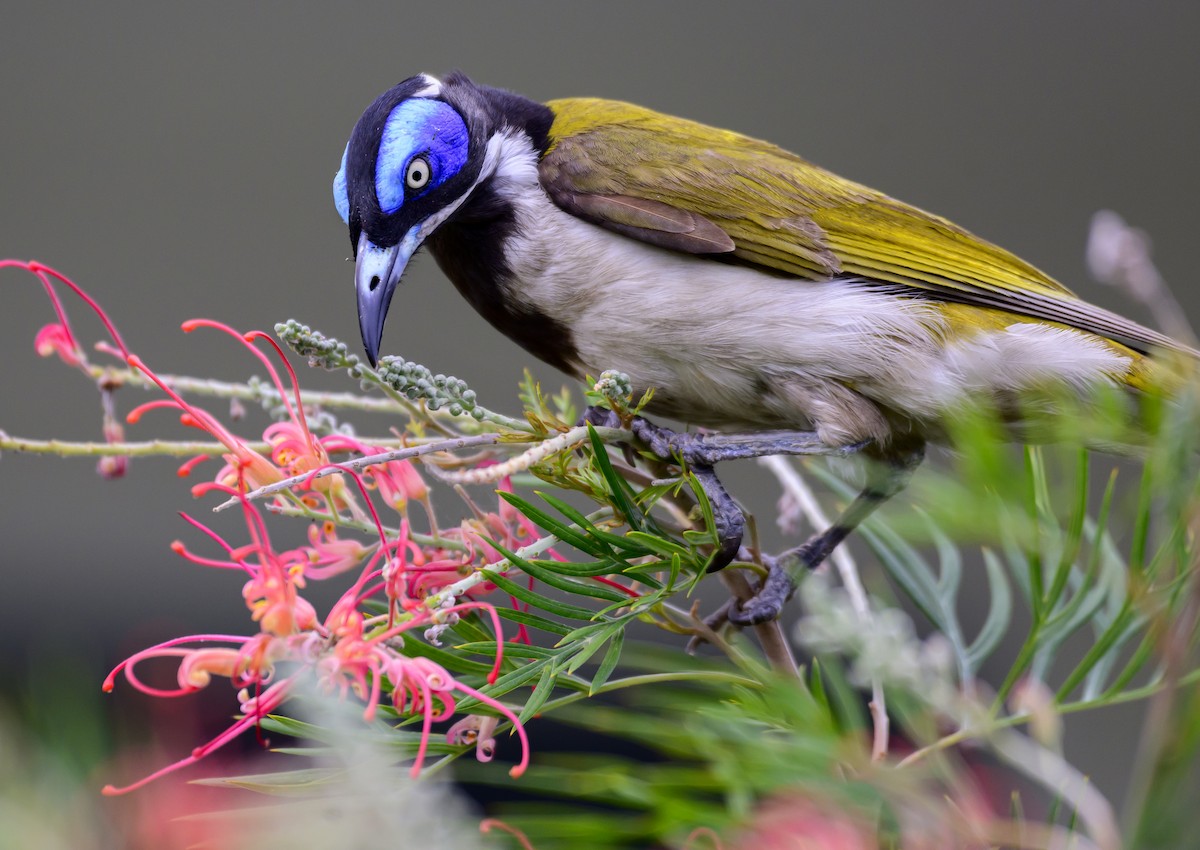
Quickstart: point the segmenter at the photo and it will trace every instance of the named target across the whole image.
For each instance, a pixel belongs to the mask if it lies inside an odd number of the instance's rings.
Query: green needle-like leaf
[[[618,630],[613,637],[595,675],[592,680],[589,695],[594,695],[608,680],[618,663],[623,648],[625,634],[624,630]]]
[[[989,613],[974,640],[967,649],[968,663],[972,673],[978,671],[983,662],[992,654],[999,645],[1009,627],[1012,614],[1012,598],[1003,567],[999,559],[991,549],[984,549],[983,554],[989,589]]]

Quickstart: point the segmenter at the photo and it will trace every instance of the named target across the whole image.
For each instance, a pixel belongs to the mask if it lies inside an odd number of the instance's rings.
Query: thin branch
[[[502,438],[500,434],[489,433],[471,436],[463,436],[361,457],[346,461],[335,467],[327,467],[316,472],[293,476],[249,492],[243,497],[247,501],[253,501],[306,483],[319,478],[345,471],[357,471],[370,466],[401,460],[405,460],[439,452],[446,452],[498,443]],[[231,499],[215,507],[213,512],[218,512],[241,503],[242,497]]]
[[[258,401],[265,397],[264,391],[253,387],[248,383],[228,382],[177,375],[160,375],[163,382],[180,393],[253,401]],[[394,414],[404,409],[399,403],[390,399],[367,396],[356,393],[301,390],[301,398],[304,404],[318,406],[329,409],[340,408]],[[157,386],[138,371],[90,365],[87,370],[88,374],[96,380],[113,380],[123,384],[153,391]],[[277,397],[277,393],[273,389],[265,392],[271,397]]]
[[[1200,624],[1200,582],[1195,576],[1200,563],[1194,558],[1187,568],[1192,575],[1181,612],[1165,627],[1160,650],[1163,661],[1163,688],[1151,698],[1137,747],[1138,759],[1134,767],[1132,787],[1126,802],[1126,812],[1131,826],[1141,826],[1132,819],[1143,817],[1152,789],[1156,771],[1160,768],[1169,748],[1179,740],[1171,740],[1170,733],[1177,730],[1179,709],[1178,690],[1187,677],[1187,671]],[[1193,513],[1188,526],[1193,539],[1200,531],[1200,515]]]
[[[801,678],[795,657],[787,640],[780,621],[777,619],[754,625],[753,628],[765,655],[774,670],[798,680]],[[748,602],[756,594],[741,570],[727,569],[719,573],[722,582],[730,593],[740,603]]]
[[[175,456],[220,455],[228,453],[229,449],[217,442],[155,440],[142,442],[81,442],[58,440],[44,440],[15,437],[0,432],[0,451],[57,455],[62,457],[147,456]],[[271,447],[265,442],[244,444],[257,452],[268,452]]]
[[[1162,679],[1133,689],[1110,695],[1058,705],[1055,710],[1063,715],[1134,702],[1152,697],[1168,687],[1176,687],[1200,682],[1200,670],[1194,670],[1173,683],[1169,683]],[[897,767],[907,767],[937,752],[965,742],[982,738],[992,729],[1010,727],[1026,723],[1031,720],[1030,714],[1016,714],[990,720],[991,724],[988,728],[968,727],[949,734],[909,754],[898,762]]]
[[[785,493],[792,498],[814,528],[820,530],[829,528],[831,523],[817,502],[811,490],[790,461],[782,456],[769,456],[758,459],[760,463],[775,475]],[[872,623],[874,618],[854,560],[844,546],[834,549],[831,557],[849,597],[854,611],[863,622]],[[887,714],[885,694],[880,679],[872,677],[872,699],[869,707],[872,717],[874,730],[872,758],[879,761],[887,755],[890,731],[890,722]]]
[[[494,574],[503,572],[513,567],[512,562],[506,558],[483,566],[470,575],[452,584],[448,585],[426,599],[424,603],[427,609],[432,610],[442,607],[445,603],[462,595]],[[561,542],[558,537],[547,535],[520,549],[513,553],[521,560],[526,560],[537,556]],[[592,523],[611,518],[613,514],[611,508],[604,508],[587,515],[587,520]],[[571,529],[581,530],[578,525],[572,524]]]
[[[535,464],[548,457],[577,447],[588,439],[589,426],[578,426],[538,444],[523,453],[504,462],[492,466],[460,471],[439,471],[435,476],[447,483],[459,485],[496,483],[513,474],[526,471]],[[629,432],[618,429],[594,428],[602,437],[627,440],[633,438]]]
[[[157,440],[133,442],[101,442],[89,441],[43,440],[11,436],[0,430],[0,452],[7,451],[36,454],[49,454],[64,457],[94,457],[117,456],[135,457],[150,456],[182,456],[187,457],[201,455],[219,456],[229,452],[228,448],[218,442]],[[405,445],[405,441],[392,437],[378,439],[370,438],[361,441],[372,446]],[[248,448],[261,453],[269,452],[272,448],[267,442],[244,442]]]

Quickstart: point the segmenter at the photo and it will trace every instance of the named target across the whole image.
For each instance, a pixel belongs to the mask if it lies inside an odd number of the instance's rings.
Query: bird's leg
[[[673,431],[636,416],[628,423],[632,433],[648,446],[654,454],[664,461],[684,460],[702,488],[713,510],[718,545],[709,562],[707,571],[712,572],[722,569],[736,558],[741,547],[745,523],[743,513],[716,476],[713,466],[720,461],[781,454],[802,455],[850,455],[862,449],[866,443],[842,447],[831,447],[820,439],[815,432],[776,431],[745,434],[694,434]],[[583,418],[593,424],[621,428],[622,422],[611,410],[592,406]]]
[[[733,561],[739,552],[744,534],[745,522],[744,514],[717,477],[711,465],[694,464],[689,468],[703,490],[711,506],[718,543],[716,548],[710,557],[706,568],[706,572],[714,572],[723,568]]]
[[[804,543],[773,558],[762,558],[770,571],[754,598],[740,606],[732,605],[722,611],[729,621],[740,626],[754,625],[777,618],[785,602],[790,598],[802,576],[821,564],[842,541],[877,508],[904,488],[924,456],[924,444],[920,443],[886,454],[869,468],[866,486],[829,528],[811,537]]]
[[[715,460],[690,451],[699,437],[689,434],[676,432],[657,426],[637,415],[629,423],[632,433],[648,445],[661,460],[675,463],[681,457],[685,460],[709,501],[713,514],[718,544],[709,560],[707,571],[711,572],[722,569],[734,560],[741,546],[745,524],[743,513],[716,475],[713,466]],[[621,428],[623,424],[615,413],[605,408],[590,407],[583,418],[594,425]]]

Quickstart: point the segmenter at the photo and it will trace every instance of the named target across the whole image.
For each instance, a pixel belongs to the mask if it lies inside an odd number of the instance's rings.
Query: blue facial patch
[[[339,214],[345,223],[349,223],[349,204],[346,173],[346,160],[349,148],[348,144],[342,158],[340,167],[334,179],[333,188],[335,205]]]
[[[393,109],[384,126],[375,172],[375,188],[380,207],[385,214],[395,213],[404,203],[406,191],[405,174],[413,156],[421,155],[427,160],[431,173],[429,180],[418,192],[424,194],[454,176],[468,160],[469,135],[465,123],[456,110],[444,102],[425,98],[414,98],[401,103]],[[341,186],[345,192],[344,175]]]

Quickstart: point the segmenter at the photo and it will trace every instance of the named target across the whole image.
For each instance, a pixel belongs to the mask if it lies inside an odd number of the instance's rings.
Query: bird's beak
[[[382,249],[369,240],[365,232],[360,235],[357,247],[355,278],[361,336],[369,364],[375,366],[383,332],[384,323],[393,294],[410,259],[420,245],[419,226],[414,226],[398,244]]]

